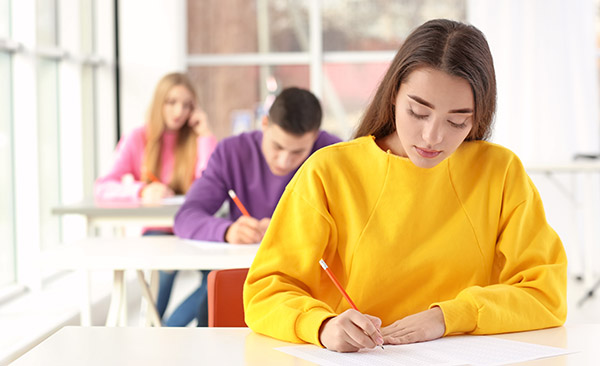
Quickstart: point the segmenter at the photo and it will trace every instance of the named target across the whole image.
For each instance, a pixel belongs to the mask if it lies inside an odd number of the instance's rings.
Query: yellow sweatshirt
[[[381,150],[372,137],[363,137],[319,150],[306,161],[286,189],[276,209],[268,230],[249,272],[244,289],[245,321],[254,331],[286,341],[320,345],[318,333],[322,321],[351,308],[319,265],[319,258],[324,259],[361,312],[381,318],[383,326],[436,305],[442,307],[447,333],[487,334],[537,329],[562,325],[566,317],[566,256],[560,239],[546,221],[540,196],[516,155],[503,147],[484,141],[465,142],[447,159],[431,169],[418,168],[408,159]]]

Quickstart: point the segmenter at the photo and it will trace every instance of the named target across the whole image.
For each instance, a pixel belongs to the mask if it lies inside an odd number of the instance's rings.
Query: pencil
[[[329,268],[323,259],[322,258],[319,262],[321,266],[325,271],[334,284],[350,305],[354,310],[359,311],[355,304],[341,285],[333,273]],[[378,345],[383,349],[383,345]]]
[[[147,172],[147,176],[149,180],[153,182],[160,183],[160,181],[152,172],[148,170]]]
[[[244,216],[250,217],[250,215],[249,213],[244,206],[237,196],[235,192],[231,189],[228,192],[229,195],[232,199],[236,205],[240,210]]]

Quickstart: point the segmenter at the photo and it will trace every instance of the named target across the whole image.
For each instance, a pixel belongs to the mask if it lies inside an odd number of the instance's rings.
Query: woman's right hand
[[[192,112],[188,121],[188,123],[190,126],[198,136],[208,136],[212,135],[209,124],[207,114],[203,110],[199,108],[195,108]]]
[[[379,318],[369,315],[361,313],[353,309],[349,309],[338,316],[325,320],[321,326],[319,337],[321,344],[330,350],[341,352],[356,352],[364,348],[373,348],[384,343],[380,332],[381,322]]]
[[[144,187],[141,192],[141,197],[143,202],[152,203],[158,203],[164,198],[170,197],[174,196],[174,192],[171,188],[164,184],[159,182],[152,182]]]

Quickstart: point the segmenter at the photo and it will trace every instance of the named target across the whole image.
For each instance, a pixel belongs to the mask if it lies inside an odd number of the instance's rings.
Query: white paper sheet
[[[302,345],[277,348],[278,350],[303,359],[325,366],[342,365],[396,365],[400,364],[410,366],[433,365],[478,365],[487,366],[502,365],[567,354],[575,352],[565,349],[539,345],[496,338],[488,336],[453,336],[439,339],[434,341],[396,346],[386,345],[385,349],[377,348],[354,353],[339,353],[320,348],[313,345]]]
[[[185,200],[185,196],[183,195],[175,195],[175,196],[163,198],[160,202],[164,205],[181,205],[183,204]]]
[[[185,239],[181,239],[184,241],[194,246],[197,246],[208,250],[213,249],[221,250],[225,246],[230,248],[243,247],[251,248],[258,247],[261,243],[249,244],[234,244],[226,242],[216,242],[199,240]]]

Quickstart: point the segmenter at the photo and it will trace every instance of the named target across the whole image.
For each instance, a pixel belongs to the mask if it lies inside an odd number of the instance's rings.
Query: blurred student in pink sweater
[[[141,199],[146,202],[158,202],[163,198],[186,193],[193,181],[201,175],[207,164],[209,158],[217,143],[209,128],[206,113],[198,107],[197,95],[191,82],[184,73],[171,73],[164,76],[158,83],[149,109],[146,123],[120,140],[117,146],[117,158],[110,172],[95,182],[95,199],[106,201],[131,201]],[[170,227],[167,232],[173,233]]]
[[[210,130],[206,114],[198,105],[197,95],[189,78],[183,73],[171,73],[164,76],[157,85],[148,113],[146,123],[120,140],[117,146],[117,158],[110,172],[95,182],[95,199],[101,201],[129,201],[160,202],[163,198],[186,193],[195,179],[201,176],[213,151],[218,143]],[[169,285],[157,298],[157,306],[161,318],[165,312],[176,272],[160,273],[169,279]],[[144,235],[173,235],[172,227],[145,228]],[[190,309],[189,313],[193,316],[197,313],[197,309]]]

